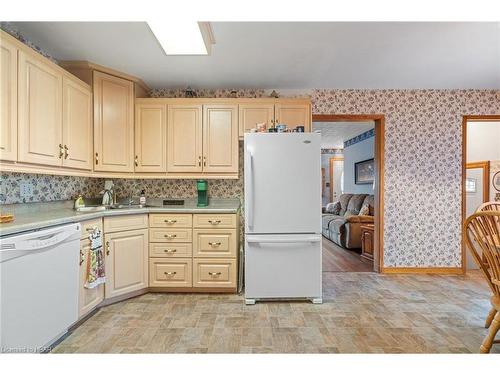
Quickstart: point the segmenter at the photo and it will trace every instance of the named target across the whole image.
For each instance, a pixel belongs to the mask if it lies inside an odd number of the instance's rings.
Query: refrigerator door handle
[[[250,180],[247,186],[248,190],[248,194],[249,198],[247,208],[247,215],[249,229],[254,227],[254,212],[253,214],[254,207],[253,207],[255,199],[254,194],[253,184],[254,174],[254,167],[253,154],[249,151],[246,153],[247,157],[247,165],[249,166]]]
[[[265,236],[260,237],[258,236],[248,236],[246,240],[249,243],[313,243],[322,241],[320,236],[310,236],[298,237],[290,238],[286,236],[282,238],[273,237]]]

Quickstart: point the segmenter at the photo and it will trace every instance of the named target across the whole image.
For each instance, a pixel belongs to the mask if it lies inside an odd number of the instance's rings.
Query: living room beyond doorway
[[[380,270],[381,260],[380,202],[382,158],[383,115],[313,115],[312,130],[321,134],[322,210],[323,258],[323,272],[371,272]]]

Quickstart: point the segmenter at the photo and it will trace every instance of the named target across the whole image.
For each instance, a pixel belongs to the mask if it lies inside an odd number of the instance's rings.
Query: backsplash
[[[79,192],[85,196],[94,197],[103,189],[104,184],[103,179],[86,177],[58,176],[35,174],[11,173],[2,172],[0,178],[0,204],[8,204],[28,202],[43,202],[73,199]],[[20,186],[23,182],[31,185],[32,193],[21,199]]]

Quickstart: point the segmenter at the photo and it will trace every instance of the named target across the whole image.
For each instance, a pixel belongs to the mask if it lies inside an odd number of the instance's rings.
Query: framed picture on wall
[[[354,167],[355,169],[355,184],[359,185],[364,184],[373,184],[375,177],[374,158],[366,160],[355,163]]]
[[[496,190],[500,192],[500,171],[499,171],[495,173],[492,180],[492,184],[495,189]]]

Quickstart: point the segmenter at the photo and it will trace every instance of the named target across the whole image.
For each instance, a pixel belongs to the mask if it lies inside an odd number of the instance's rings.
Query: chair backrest
[[[482,211],[474,214],[467,218],[464,224],[464,231],[466,243],[472,253],[473,257],[485,276],[489,285],[495,296],[500,297],[500,211]]]
[[[490,201],[484,203],[480,206],[478,208],[476,211],[476,212],[487,211],[500,211],[500,202],[496,201]]]

